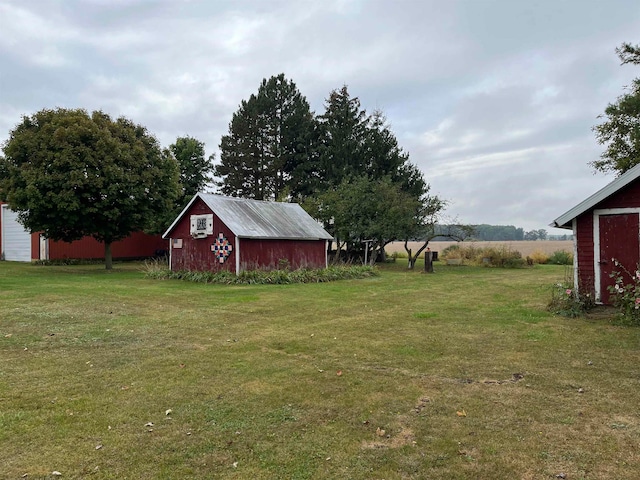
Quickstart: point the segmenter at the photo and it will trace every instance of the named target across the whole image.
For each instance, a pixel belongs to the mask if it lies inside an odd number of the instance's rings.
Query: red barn
[[[613,263],[618,262],[631,274],[635,273],[640,262],[640,165],[637,165],[585,200],[555,220],[550,226],[574,230],[574,276],[575,288],[582,293],[594,295],[596,301],[606,304],[610,303],[607,287],[613,285],[614,281],[610,276],[612,271],[622,270]],[[631,283],[631,277],[626,280]]]
[[[327,265],[327,242],[333,238],[296,203],[268,202],[210,194],[197,193],[164,234],[163,238],[170,239],[170,269],[175,270],[187,270],[210,271],[228,270],[237,274],[243,270],[262,269],[274,269],[285,265],[293,269],[304,267],[324,269]]]
[[[90,237],[85,237],[79,240],[71,242],[53,241],[38,233],[29,233],[17,220],[17,214],[8,208],[7,204],[0,203],[0,246],[3,259],[14,261],[50,260],[63,259],[104,259],[104,244]],[[153,257],[159,253],[168,251],[168,242],[157,235],[150,235],[140,232],[135,232],[128,237],[112,244],[112,255],[114,259],[128,259],[148,257]]]

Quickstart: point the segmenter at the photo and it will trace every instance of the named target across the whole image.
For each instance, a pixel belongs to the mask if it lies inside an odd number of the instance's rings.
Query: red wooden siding
[[[624,208],[636,208],[640,207],[640,182],[636,181],[628,185],[601,202],[594,209]]]
[[[325,240],[314,241],[310,240],[275,240],[241,239],[240,248],[241,270],[248,270],[259,268],[276,269],[284,259],[291,269],[306,267],[311,268],[324,268],[326,264]]]
[[[214,215],[213,229],[214,235],[203,238],[195,239],[190,236],[190,215],[212,214],[208,206],[199,197],[171,233],[171,239],[182,239],[182,248],[171,248],[171,269],[176,270],[215,271],[227,270],[235,273],[236,266],[235,235]],[[221,232],[233,248],[230,254],[222,264],[211,250],[211,246]]]
[[[113,258],[119,259],[149,257],[153,257],[160,251],[168,252],[168,241],[163,239],[157,235],[149,235],[142,232],[135,232],[128,237],[112,244],[112,254]],[[49,241],[49,259],[63,259],[67,258],[82,259],[100,259],[104,258],[104,243],[99,242],[91,237],[85,237],[79,240],[71,242],[61,242]],[[38,234],[33,234],[32,239],[32,251],[35,258],[39,258],[39,253]]]
[[[593,215],[591,211],[582,215],[577,218],[576,240],[577,244],[578,286],[579,290],[583,293],[589,293],[593,296],[595,293],[595,277],[594,264]]]

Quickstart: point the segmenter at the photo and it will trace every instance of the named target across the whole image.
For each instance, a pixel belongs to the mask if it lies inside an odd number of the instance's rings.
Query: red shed
[[[574,230],[574,286],[579,292],[593,294],[597,302],[609,304],[609,293],[607,287],[613,285],[614,281],[610,276],[613,270],[621,271],[613,264],[616,260],[631,274],[635,273],[640,262],[640,165],[636,165],[603,188],[555,220],[550,226]]]
[[[327,265],[327,242],[333,238],[296,203],[268,202],[210,194],[197,193],[164,234],[163,238],[170,239],[170,269],[175,270],[190,270],[207,271],[228,270],[237,274],[243,270],[262,269],[274,269],[285,264],[293,269],[304,267],[324,269]]]
[[[54,241],[46,238],[38,232],[30,233],[17,221],[17,214],[9,209],[7,204],[0,203],[0,246],[3,259],[14,261],[50,260],[63,259],[104,259],[104,244],[91,237],[85,237],[79,240],[71,242]],[[140,232],[134,232],[128,238],[112,243],[112,254],[114,259],[127,259],[153,257],[159,253],[168,251],[168,242],[157,235],[150,235]]]

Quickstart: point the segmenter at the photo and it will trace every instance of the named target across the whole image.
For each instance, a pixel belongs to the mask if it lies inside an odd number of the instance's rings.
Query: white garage
[[[0,212],[0,224],[1,230],[0,234],[1,242],[1,249],[4,259],[8,261],[20,261],[31,262],[31,236],[17,220],[17,214],[9,209],[7,205],[1,205]]]

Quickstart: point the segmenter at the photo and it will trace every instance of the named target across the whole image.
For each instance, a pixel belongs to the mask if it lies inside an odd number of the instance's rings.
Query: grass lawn
[[[437,266],[435,275],[407,272],[401,263],[383,266],[379,277],[322,284],[251,286],[221,286],[145,279],[139,264],[117,264],[110,274],[100,266],[47,267],[0,262],[0,478],[70,478],[407,479],[557,479],[640,479],[640,329],[614,325],[606,319],[571,319],[552,316],[544,309],[551,297],[550,285],[565,278],[565,267],[547,266],[513,270]]]

